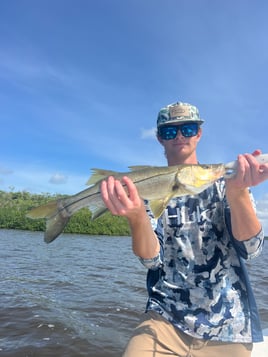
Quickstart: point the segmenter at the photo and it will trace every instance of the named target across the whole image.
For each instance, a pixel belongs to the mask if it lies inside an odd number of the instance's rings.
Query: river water
[[[133,329],[137,324],[140,313],[144,311],[147,295],[145,287],[146,270],[131,251],[131,241],[129,237],[111,237],[62,234],[56,241],[48,245],[43,242],[43,233],[11,230],[0,230],[0,304],[1,308],[0,319],[0,356],[27,357],[63,356],[68,357],[90,356],[95,357],[120,357]],[[262,254],[248,265],[262,321],[263,328],[268,328],[268,244],[266,244]]]

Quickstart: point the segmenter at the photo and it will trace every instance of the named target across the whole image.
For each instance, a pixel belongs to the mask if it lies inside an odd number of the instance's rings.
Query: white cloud
[[[23,165],[17,162],[12,162],[13,174],[8,176],[5,181],[0,176],[0,181],[1,185],[0,189],[6,191],[25,191],[33,193],[69,194],[74,194],[86,188],[86,182],[88,178],[88,172],[84,175],[70,170],[62,172],[55,170],[55,167],[47,167],[38,163],[26,164]]]
[[[141,138],[144,139],[151,138],[155,139],[156,137],[156,129],[154,128],[150,128],[152,129],[142,129],[141,132]]]
[[[67,183],[68,179],[69,178],[65,175],[59,173],[55,173],[50,179],[49,182],[53,184],[63,184]]]

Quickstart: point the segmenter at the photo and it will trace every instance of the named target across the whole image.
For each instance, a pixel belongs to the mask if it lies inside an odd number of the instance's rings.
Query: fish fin
[[[50,243],[56,239],[62,232],[69,221],[70,217],[61,215],[61,211],[60,213],[56,215],[51,218],[46,219],[46,230],[44,236],[44,241],[49,244]]]
[[[111,170],[107,170],[94,168],[90,170],[92,171],[92,173],[91,177],[89,179],[86,184],[89,185],[93,185],[109,176],[114,176],[118,175],[118,172]]]
[[[26,216],[27,217],[33,219],[46,218],[51,216],[58,210],[57,201],[52,201],[50,202],[34,208],[27,213]]]
[[[149,201],[149,204],[152,212],[155,218],[159,218],[162,214],[166,207],[169,200],[165,200],[161,199],[159,200],[155,200]]]
[[[132,166],[128,166],[128,168],[132,171],[137,171],[147,169],[149,168],[153,168],[155,166],[143,165],[136,165]]]
[[[63,205],[62,204],[62,200],[52,201],[48,203],[35,208],[34,208],[26,214],[27,217],[33,219],[46,218],[46,229],[44,235],[44,240],[46,243],[50,243],[58,237],[62,232],[64,228],[68,222],[70,218],[66,211],[60,208],[59,204]]]
[[[91,219],[94,220],[98,218],[104,214],[106,211],[107,213],[107,208],[105,207],[101,208],[93,209],[95,208],[90,208],[91,214],[92,212]]]

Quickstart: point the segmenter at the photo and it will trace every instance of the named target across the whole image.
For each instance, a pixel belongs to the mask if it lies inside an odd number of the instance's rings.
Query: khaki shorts
[[[186,357],[250,357],[253,346],[253,343],[227,343],[223,342],[207,341],[193,338],[182,332],[177,329],[158,314],[152,311],[145,314],[143,321],[134,331],[133,335],[129,342],[123,355],[123,357],[165,357],[169,356]]]

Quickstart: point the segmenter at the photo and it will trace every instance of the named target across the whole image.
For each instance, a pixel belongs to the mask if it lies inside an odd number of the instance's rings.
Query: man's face
[[[182,161],[191,156],[196,150],[197,145],[200,139],[202,132],[201,128],[197,126],[197,130],[192,132],[186,129],[186,131],[180,130],[181,125],[175,126],[173,124],[169,131],[167,125],[163,131],[163,135],[161,135],[161,130],[158,134],[158,138],[159,142],[163,145],[165,149],[165,153],[167,157],[168,161],[173,160],[173,159]],[[187,135],[191,134],[194,136],[185,136],[185,132]],[[176,137],[170,139],[170,137],[173,137],[176,133]],[[172,129],[175,131],[172,133]]]

